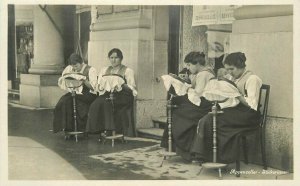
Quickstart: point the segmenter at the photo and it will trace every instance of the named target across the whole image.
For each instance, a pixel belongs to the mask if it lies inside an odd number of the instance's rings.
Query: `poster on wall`
[[[193,6],[193,13],[192,26],[208,25],[217,24],[230,24],[232,23],[234,19],[233,15],[234,9],[241,6],[229,5],[224,5],[216,6],[218,5],[213,5],[211,6]]]

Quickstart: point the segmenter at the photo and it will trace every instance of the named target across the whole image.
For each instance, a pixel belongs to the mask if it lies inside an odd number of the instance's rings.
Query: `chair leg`
[[[236,137],[238,138],[237,150],[236,163],[236,177],[240,177],[240,136]]]
[[[245,164],[248,164],[248,154],[247,149],[248,151],[247,141],[245,136],[243,136],[242,139],[243,148],[244,160]]]
[[[265,137],[263,132],[261,130],[260,135],[261,149],[262,157],[263,169],[266,170],[267,170],[266,156],[265,149]]]
[[[236,177],[240,177],[240,161],[238,160],[236,160]]]
[[[100,136],[98,140],[100,143],[101,141],[104,146],[106,139],[106,137],[105,139],[107,131],[106,130],[102,132],[100,132]]]

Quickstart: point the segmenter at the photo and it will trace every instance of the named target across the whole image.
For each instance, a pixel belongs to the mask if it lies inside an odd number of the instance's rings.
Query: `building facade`
[[[217,57],[225,51],[232,52],[240,51],[245,53],[247,58],[247,67],[261,77],[264,83],[271,85],[271,90],[267,122],[266,139],[267,159],[269,166],[284,170],[293,171],[293,54],[293,5],[278,5],[240,6],[233,9],[232,15],[234,19],[230,22],[193,26],[197,6],[142,6],[138,5],[124,6],[105,5],[97,6],[70,6],[51,5],[43,6],[33,5],[31,6],[14,6],[14,20],[16,26],[25,23],[33,27],[33,59],[27,73],[20,74],[20,103],[26,105],[37,107],[53,107],[64,92],[57,87],[57,80],[65,65],[66,57],[73,51],[78,51],[78,41],[84,40],[79,46],[87,62],[98,70],[103,67],[109,65],[107,54],[111,48],[120,48],[124,56],[123,63],[134,70],[137,84],[138,94],[135,101],[135,115],[137,128],[150,128],[152,124],[151,118],[166,115],[165,107],[167,95],[160,77],[168,72],[177,73],[183,66],[184,55],[193,50],[200,50],[205,52],[210,59]],[[259,149],[252,146],[252,160],[256,163],[260,163]],[[91,18],[78,19],[78,15],[83,13],[88,14]],[[223,42],[224,38],[231,44],[227,48]],[[203,6],[199,10],[212,8]],[[19,41],[15,47],[15,53],[19,46]],[[89,26],[81,27],[84,23]],[[223,49],[218,47],[221,43]],[[87,19],[91,24],[86,24]],[[9,71],[15,68],[10,67]]]

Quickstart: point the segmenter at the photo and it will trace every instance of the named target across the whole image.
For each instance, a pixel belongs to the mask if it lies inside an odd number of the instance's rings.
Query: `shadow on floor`
[[[100,154],[105,154],[115,152],[119,152],[132,149],[154,145],[158,143],[153,142],[134,140],[130,141],[126,144],[117,143],[113,149],[108,141],[105,145],[98,142],[98,135],[89,135],[88,139],[80,136],[78,144],[73,140],[65,140],[62,133],[53,134],[50,130],[53,117],[53,110],[49,109],[37,110],[32,110],[14,107],[9,105],[8,108],[8,136],[12,136],[29,138],[40,144],[46,148],[54,152],[60,156],[79,171],[86,179],[93,180],[128,180],[132,179],[137,180],[148,179],[152,179],[151,176],[143,175],[138,175],[126,170],[118,170],[117,166],[115,168],[110,165],[89,157],[90,156]],[[23,161],[26,161],[25,157]]]

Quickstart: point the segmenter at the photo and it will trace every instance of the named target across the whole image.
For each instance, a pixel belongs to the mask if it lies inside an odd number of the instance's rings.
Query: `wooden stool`
[[[103,136],[100,136],[103,138],[101,139],[103,144],[105,144],[106,140],[112,140],[112,147],[114,147],[114,143],[116,139],[121,139],[123,144],[124,143],[126,142],[124,138],[124,135],[122,134],[116,134],[116,132],[114,131],[112,131],[112,135],[110,136],[105,136],[107,135]]]
[[[202,166],[203,168],[212,169],[218,169],[219,177],[219,179],[222,179],[222,168],[226,167],[227,165],[228,164],[218,163],[217,160],[217,114],[220,114],[224,112],[222,111],[218,111],[217,109],[217,105],[218,101],[214,101],[214,105],[212,106],[212,110],[209,114],[213,115],[213,162],[211,162],[203,163]],[[202,170],[201,168],[200,173]]]

